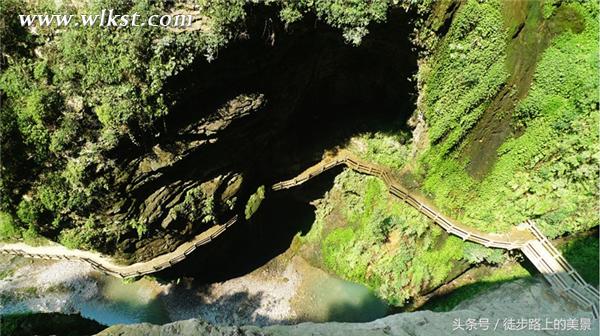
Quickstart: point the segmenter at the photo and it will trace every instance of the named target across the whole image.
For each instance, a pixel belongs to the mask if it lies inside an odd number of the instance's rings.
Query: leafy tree
[[[264,184],[257,189],[255,193],[252,194],[249,198],[245,208],[245,218],[249,220],[252,216],[258,209],[265,197],[265,189]]]
[[[299,20],[308,12],[314,12],[321,19],[333,27],[342,29],[343,35],[346,41],[355,45],[359,45],[364,37],[368,34],[368,25],[373,22],[384,22],[386,18],[388,10],[392,4],[390,1],[384,0],[364,1],[360,0],[345,0],[317,1],[301,0],[299,1],[285,1],[280,13],[282,20],[289,24]]]
[[[18,14],[29,13],[28,3],[20,0],[3,0],[0,6],[0,40],[2,43],[0,51],[1,55],[0,56],[1,58],[17,56],[31,56],[31,46],[35,41],[34,37],[27,31],[27,28],[22,26],[19,21]]]

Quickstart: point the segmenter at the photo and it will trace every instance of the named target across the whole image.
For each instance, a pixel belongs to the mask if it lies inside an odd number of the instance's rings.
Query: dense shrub
[[[598,80],[598,5],[594,3],[564,3],[548,17],[556,34],[538,60],[527,96],[518,103],[513,112],[513,127],[520,130],[501,145],[497,152],[497,160],[489,172],[480,180],[469,175],[466,170],[468,162],[461,154],[460,148],[465,145],[464,136],[497,89],[506,79],[506,69],[511,67],[505,54],[506,45],[499,4],[468,2],[460,9],[440,51],[429,61],[433,64],[430,75],[425,75],[425,113],[428,118],[432,147],[421,159],[420,172],[424,177],[424,187],[444,210],[466,224],[487,231],[504,231],[526,219],[535,219],[546,234],[553,237],[564,233],[584,230],[597,223],[598,172],[597,139],[598,108],[597,102]],[[573,28],[573,23],[558,18],[566,13],[583,21],[582,31]],[[468,54],[451,57],[459,45],[470,45]],[[489,80],[496,81],[494,85],[486,85]]]
[[[30,233],[37,232],[59,238],[72,245],[90,245],[85,220],[114,204],[114,197],[110,197],[120,172],[114,154],[128,155],[145,151],[166,133],[164,120],[171,114],[179,93],[178,89],[167,85],[170,80],[199,60],[212,61],[228,41],[244,33],[247,14],[255,7],[274,7],[275,21],[279,12],[286,22],[294,21],[311,12],[327,23],[340,29],[350,42],[358,43],[371,22],[384,22],[389,6],[388,2],[336,1],[267,2],[259,4],[253,1],[199,0],[195,3],[204,25],[199,29],[182,32],[158,27],[79,27],[72,25],[65,29],[42,27],[30,30],[23,28],[18,21],[18,13],[95,13],[103,9],[114,9],[120,14],[136,13],[144,17],[173,10],[183,2],[105,0],[72,4],[68,2],[43,1],[29,2],[5,0],[0,7],[3,24],[0,28],[0,38],[3,42],[2,58],[3,70],[0,76],[1,103],[0,118],[2,169],[0,176],[0,211],[10,213],[14,219],[12,225]],[[191,219],[206,222],[213,221],[213,201],[201,195],[188,194],[184,206],[192,210]],[[130,230],[142,235],[149,228],[133,220],[124,220],[118,228],[110,221],[100,225],[103,233],[116,241]],[[121,146],[131,146],[123,151]]]
[[[322,261],[330,270],[347,279],[365,284],[374,290],[382,297],[390,302],[401,306],[408,299],[427,289],[442,284],[455,269],[465,262],[465,242],[455,237],[449,237],[438,227],[415,209],[390,196],[384,183],[377,178],[361,175],[347,169],[336,178],[334,187],[317,206],[316,220],[306,237],[302,238],[306,244],[321,246]]]

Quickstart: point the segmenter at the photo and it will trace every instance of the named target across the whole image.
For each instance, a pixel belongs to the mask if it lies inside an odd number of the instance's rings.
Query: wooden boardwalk
[[[581,306],[590,310],[594,318],[598,318],[598,309],[600,298],[598,290],[585,282],[577,272],[531,221],[516,226],[511,232],[499,234],[482,232],[465,226],[445,216],[425,198],[408,191],[387,169],[361,160],[348,152],[342,151],[335,156],[326,158],[293,178],[273,185],[272,189],[276,191],[290,188],[300,185],[326,171],[340,165],[344,165],[358,172],[381,178],[387,186],[390,194],[415,208],[449,233],[457,236],[464,240],[471,241],[489,247],[521,251],[545,277],[554,290]],[[109,257],[87,251],[71,250],[61,246],[45,246],[35,247],[20,243],[16,244],[7,244],[0,246],[0,254],[8,254],[34,258],[49,259],[78,260],[86,262],[102,272],[121,278],[137,277],[163,270],[183,260],[197,248],[208,243],[237,221],[237,215],[225,224],[216,226],[198,235],[190,241],[183,243],[172,252],[158,256],[150,260],[129,265],[119,265]]]
[[[237,221],[237,215],[224,224],[220,225],[216,225],[194,237],[193,239],[180,245],[172,252],[160,255],[150,260],[129,265],[122,265],[116,262],[110,257],[93,252],[73,249],[69,249],[61,245],[39,246],[30,246],[24,243],[6,244],[0,246],[0,254],[9,255],[16,255],[30,258],[54,260],[74,260],[86,262],[101,272],[120,278],[126,278],[137,277],[157,272],[166,269],[183,260],[201,246],[209,243]]]
[[[352,169],[361,173],[378,177],[382,179],[387,186],[390,193],[397,198],[407,203],[431,219],[449,233],[456,235],[463,239],[478,243],[486,246],[511,250],[518,249],[525,244],[528,240],[532,239],[532,235],[526,230],[518,228],[509,233],[497,234],[485,233],[472,228],[466,227],[446,217],[429,202],[421,197],[416,196],[405,189],[392,175],[387,169],[371,164],[366,163],[360,160],[350,153],[344,151],[334,157],[325,159],[317,164],[311,167],[292,179],[278,183],[272,186],[273,190],[278,190],[287,189],[301,184],[329,169],[342,164],[347,166]]]
[[[599,313],[598,309],[600,298],[600,294],[598,289],[587,283],[580,275],[542,233],[532,220],[521,225],[525,225],[536,238],[530,241],[520,249],[523,253],[545,277],[555,291],[568,297],[573,301],[580,305],[591,309],[594,317],[598,318]]]
[[[387,186],[390,194],[410,205],[439,225],[446,231],[463,239],[489,247],[500,248],[510,250],[519,249],[529,259],[545,278],[556,292],[566,297],[586,309],[590,310],[594,318],[598,318],[598,309],[600,302],[600,296],[598,290],[587,283],[543,234],[532,221],[528,221],[515,227],[511,232],[504,234],[485,233],[462,225],[446,217],[425,199],[414,195],[407,191],[398,180],[394,179],[391,173],[385,168],[361,161],[349,152],[343,151],[333,157],[327,158],[306,170],[292,179],[272,185],[273,190],[287,189],[301,184],[325,171],[342,164],[356,171],[381,178]]]

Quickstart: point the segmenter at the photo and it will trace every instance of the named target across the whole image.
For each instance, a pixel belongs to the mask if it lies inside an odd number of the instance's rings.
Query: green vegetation
[[[4,212],[0,212],[0,239],[5,240],[9,240],[21,237],[20,229],[16,226],[12,217],[10,214]]]
[[[51,238],[72,247],[102,248],[119,246],[124,236],[148,237],[155,227],[147,227],[145,219],[132,216],[117,220],[111,217],[110,210],[127,202],[127,178],[131,168],[127,164],[146,154],[170,132],[166,128],[166,120],[176,114],[174,107],[179,98],[180,88],[169,84],[173,78],[204,60],[212,61],[229,40],[246,33],[246,22],[252,7],[260,6],[269,9],[265,13],[275,13],[272,19],[291,24],[306,15],[314,14],[327,24],[339,28],[348,41],[357,44],[367,32],[370,22],[383,22],[391,6],[406,6],[409,2],[394,4],[381,0],[366,3],[362,1],[268,1],[262,4],[243,0],[196,0],[203,25],[197,29],[181,31],[146,26],[123,29],[100,27],[89,28],[70,26],[66,29],[39,27],[33,31],[23,28],[18,21],[18,13],[94,13],[111,8],[120,14],[137,13],[142,17],[188,8],[180,2],[103,0],[89,2],[43,0],[34,2],[4,0],[0,12],[5,22],[0,29],[0,37],[3,41],[2,62],[4,66],[0,79],[2,102],[0,117],[2,172],[0,176],[0,239],[26,238],[30,240],[39,235]],[[215,220],[215,200],[188,193],[185,198],[186,204],[180,206],[182,218],[205,223]]]
[[[125,140],[136,142],[157,130],[151,125],[167,113],[168,105],[161,90],[165,80],[202,53],[215,42],[196,32],[180,37],[165,29],[137,28],[107,30],[102,28],[89,29],[70,27],[66,30],[40,29],[36,35],[20,30],[14,39],[21,39],[19,46],[30,52],[3,55],[8,66],[0,77],[0,89],[3,93],[2,120],[2,136],[3,170],[1,185],[3,192],[0,210],[16,215],[15,226],[55,238],[62,231],[60,240],[71,246],[89,247],[102,245],[108,237],[116,237],[131,229],[143,234],[143,227],[136,225],[108,225],[101,234],[96,234],[98,226],[90,222],[91,214],[113,201],[107,195],[118,169],[112,167],[108,153]],[[132,12],[148,15],[166,9],[143,1],[135,4],[109,0],[96,2],[79,10],[86,13],[105,8],[114,8],[123,13]],[[25,3],[9,1],[12,11],[21,13],[34,12],[74,12],[74,7],[55,8],[54,2],[44,1],[35,8],[24,8]],[[43,57],[33,57],[32,53],[34,46]],[[6,20],[17,20],[18,16],[10,15]],[[50,39],[53,43],[42,43]]]
[[[293,1],[285,1],[281,13],[282,20],[289,24],[302,18],[304,13],[314,11],[318,17],[332,26],[338,28],[342,29],[344,38],[348,41],[356,45],[360,44],[361,40],[368,32],[367,26],[372,22],[381,22],[385,21],[388,9],[391,5],[390,1],[384,0],[367,1],[355,0],[313,1],[307,0]]]
[[[587,282],[597,287],[599,283],[599,240],[597,235],[593,236],[579,237],[569,241],[567,243],[560,247],[560,249],[564,256],[569,262],[580,274]]]
[[[68,315],[57,313],[25,313],[19,314],[0,315],[0,323],[2,335],[18,336],[41,335],[54,335],[75,336],[92,335],[97,333],[106,328],[106,326],[100,324],[95,321],[84,318],[77,314]]]
[[[201,185],[187,191],[183,202],[172,209],[170,215],[176,217],[182,215],[187,217],[190,222],[194,222],[209,223],[215,220],[214,213],[215,213],[214,208],[215,207],[214,198],[211,193],[205,192],[205,186]]]
[[[434,144],[440,144],[434,149],[437,156],[444,156],[463,139],[481,116],[490,100],[498,91],[508,76],[503,60],[506,52],[506,35],[503,28],[503,21],[500,2],[494,1],[481,3],[474,1],[468,1],[461,7],[441,45],[437,49],[431,64],[420,71],[420,75],[426,77],[426,85],[424,89],[425,101],[425,114],[429,128],[430,141]]]
[[[466,242],[464,251],[466,260],[472,263],[486,262],[490,264],[497,264],[501,263],[504,259],[504,251],[501,249],[486,248],[480,244],[470,242]]]
[[[34,287],[26,287],[28,288],[24,288],[22,293],[27,297],[34,297],[38,296],[38,288]]]
[[[265,186],[261,185],[249,198],[246,204],[245,211],[245,216],[246,220],[250,219],[253,215],[258,209],[265,197]]]
[[[522,278],[529,279],[531,276],[526,269],[515,263],[509,263],[493,269],[486,268],[486,274],[478,275],[476,282],[469,283],[461,285],[448,294],[441,297],[437,297],[428,302],[421,309],[440,312],[449,311],[453,309],[460,303],[466,300],[474,297],[481,293],[497,286],[502,283]]]
[[[501,252],[481,247],[482,251],[475,251],[471,245],[455,237],[446,235],[443,231],[415,209],[389,196],[385,183],[374,177],[361,175],[350,170],[346,170],[336,178],[334,187],[317,206],[315,222],[307,235],[300,239],[308,246],[318,246],[320,258],[315,262],[321,262],[330,270],[348,280],[365,284],[383,298],[395,305],[402,306],[409,298],[436,287],[442,284],[467,266],[470,261],[476,263],[486,260],[493,263],[503,261]]]
[[[463,223],[484,231],[503,232],[526,219],[534,219],[551,238],[567,232],[582,231],[597,224],[598,171],[597,140],[598,106],[598,4],[558,2],[553,6],[539,7],[539,3],[520,3],[467,1],[460,4],[446,35],[432,48],[431,55],[419,70],[423,98],[419,107],[427,122],[430,148],[420,156],[411,173],[442,210]],[[320,241],[322,262],[331,270],[347,279],[366,284],[387,300],[398,305],[425,289],[441,284],[465,265],[482,263],[499,264],[505,260],[504,252],[448,237],[414,210],[389,198],[382,182],[375,178],[345,172],[338,177],[334,188],[317,207],[317,218],[305,241],[313,244]],[[411,151],[401,135],[366,134],[350,140],[350,149],[365,159],[387,166],[396,171],[402,170]],[[522,267],[512,266],[485,275],[476,283],[460,287],[438,304],[436,309],[446,310],[499,282],[530,276]],[[476,158],[478,146],[493,153],[487,161]],[[580,251],[581,260],[598,260],[590,251]],[[491,137],[492,132],[505,132],[505,136]],[[587,274],[590,281],[597,283],[597,278]]]
[[[382,132],[370,133],[362,134],[353,138],[350,146],[350,150],[366,161],[376,163],[394,169],[399,170],[405,165],[410,153],[411,146],[407,145],[409,143],[411,134],[406,131],[402,131],[397,134],[386,134]]]
[[[465,224],[487,231],[504,231],[526,219],[535,219],[544,232],[552,237],[568,232],[582,231],[597,224],[597,208],[593,206],[597,197],[598,171],[597,140],[598,108],[597,101],[598,79],[598,4],[590,2],[580,3],[562,3],[549,17],[547,24],[553,37],[539,58],[533,75],[531,87],[519,88],[529,82],[513,77],[508,84],[509,70],[516,67],[507,60],[507,36],[502,15],[509,10],[497,2],[473,2],[465,3],[457,12],[455,20],[437,52],[421,72],[425,85],[425,103],[423,107],[430,129],[431,149],[422,157],[420,170],[425,190],[432,194],[441,208]],[[464,154],[469,146],[476,146],[477,139],[469,139],[467,135],[488,108],[503,85],[514,85],[508,95],[523,91],[527,95],[517,102],[516,108],[500,106],[502,113],[512,114],[513,135],[499,146],[494,164],[480,180],[466,172],[469,161]],[[583,22],[582,31],[573,22]]]
[[[0,280],[3,280],[10,277],[14,274],[14,270],[12,269],[5,269],[0,271]]]
[[[250,14],[273,15],[265,20],[280,20],[292,31],[309,14],[338,29],[348,43],[360,44],[372,23],[383,22],[392,6],[407,6],[413,1],[361,0],[309,1],[268,1],[258,5],[242,0],[198,0],[203,27],[183,32],[160,28],[130,27],[123,29],[70,27],[66,29],[40,28],[33,33],[16,22],[19,13],[91,13],[108,8],[143,16],[175,10],[179,2],[102,0],[87,4],[51,1],[30,2],[3,0],[0,13],[7,23],[0,28],[3,70],[0,76],[0,123],[2,162],[0,184],[0,239],[36,242],[44,235],[74,248],[120,247],[124,237],[146,238],[157,231],[135,215],[112,221],[115,208],[128,209],[130,200],[152,188],[135,189],[139,181],[130,181],[141,159],[156,155],[157,144],[169,143],[179,130],[166,127],[173,120],[189,121],[175,108],[181,99],[181,88],[173,83],[179,74],[202,71],[233,37],[245,38]],[[524,219],[535,219],[544,232],[552,237],[597,226],[598,170],[598,19],[600,10],[597,2],[549,1],[490,1],[461,1],[446,32],[441,32],[445,15],[435,14],[434,31],[422,42],[427,48],[418,76],[421,94],[418,107],[427,124],[430,147],[425,153],[413,153],[408,131],[363,133],[351,140],[348,148],[366,160],[384,165],[396,172],[406,169],[411,154],[418,154],[418,161],[410,165],[410,174],[445,213],[463,223],[485,231],[506,231]],[[447,235],[414,209],[390,197],[382,180],[347,171],[337,177],[334,187],[317,206],[316,221],[302,242],[316,250],[318,262],[344,278],[365,284],[393,304],[403,305],[408,299],[444,283],[471,264],[503,262],[504,252],[483,247]],[[222,207],[212,193],[197,185],[178,196],[168,215],[194,223],[211,224]],[[526,276],[521,269],[511,269],[507,275],[491,274],[483,282],[457,290],[442,309],[446,309],[499,281]],[[598,257],[589,248],[594,242],[570,243],[564,253],[590,282],[599,281],[583,263]],[[247,220],[256,212],[265,196],[264,185],[248,198],[244,213]],[[171,177],[140,176],[159,186]],[[422,14],[433,4],[427,1],[412,5]],[[448,8],[448,0],[433,9]],[[253,11],[253,6],[259,6],[266,11]]]
[[[413,8],[419,12],[424,12],[429,11],[435,1],[429,0],[416,1],[408,0],[373,0],[369,1],[355,0],[328,0],[324,1],[304,0],[284,0],[280,13],[282,21],[288,24],[298,21],[307,13],[314,13],[319,18],[333,27],[341,29],[344,37],[346,41],[355,45],[359,45],[364,37],[369,33],[368,26],[373,23],[378,23],[385,22],[388,12],[392,7]]]

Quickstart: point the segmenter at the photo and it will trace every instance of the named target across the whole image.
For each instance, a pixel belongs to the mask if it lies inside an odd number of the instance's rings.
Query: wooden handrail
[[[468,227],[458,224],[446,217],[427,203],[415,197],[383,167],[364,162],[348,152],[343,152],[332,158],[328,158],[309,168],[294,178],[274,184],[271,188],[275,190],[288,189],[302,184],[328,170],[339,165],[344,165],[361,173],[370,175],[380,178],[386,185],[390,194],[418,210],[446,231],[463,239],[490,247],[499,248],[510,250],[520,249],[523,253],[543,275],[554,289],[587,308],[591,306],[593,318],[598,318],[598,304],[600,297],[598,289],[588,284],[551,243],[532,220],[523,223],[529,230],[530,238],[526,240],[516,239],[509,234],[501,237],[478,231]],[[237,215],[205,237],[196,237],[197,240],[183,243],[191,246],[184,248],[178,247],[174,253],[164,261],[160,261],[165,256],[159,256],[148,261],[128,266],[121,266],[115,265],[100,258],[101,263],[89,257],[79,257],[75,255],[62,255],[62,257],[82,260],[102,272],[123,278],[148,274],[162,270],[182,261],[199,247],[210,242],[237,221]],[[0,253],[20,255],[32,258],[46,258],[61,257],[61,255],[37,254],[15,248],[11,249],[1,246]]]
[[[116,264],[109,258],[101,255],[79,250],[69,250],[63,247],[57,246],[64,250],[63,254],[55,254],[40,252],[36,252],[36,247],[24,246],[32,251],[25,251],[20,248],[11,248],[10,245],[0,246],[0,253],[23,256],[28,258],[45,259],[55,259],[78,260],[82,261],[90,265],[95,269],[106,274],[122,278],[135,277],[153,273],[162,270],[182,261],[188,257],[197,247],[207,244],[225,231],[229,227],[233,225],[238,219],[237,214],[224,224],[218,227],[206,236],[202,234],[198,235],[195,239],[184,243],[178,247],[173,252],[161,255],[147,261],[126,266]]]
[[[332,159],[326,159],[290,180],[281,182],[273,186],[274,190],[288,189],[301,184],[316,176],[322,170],[321,166],[329,169],[337,165],[345,164],[349,168],[365,174],[371,175],[381,178],[388,188],[390,194],[412,206],[448,232],[461,238],[490,247],[512,250],[519,249],[531,260],[534,265],[544,276],[553,288],[586,308],[592,307],[592,315],[598,319],[598,303],[600,299],[598,290],[585,282],[579,274],[536,226],[532,221],[526,222],[532,238],[526,241],[513,239],[509,236],[504,239],[486,234],[455,223],[423,202],[414,197],[402,187],[400,182],[392,177],[386,169],[360,160],[347,152],[342,152]],[[538,245],[532,245],[532,241],[538,241]]]

